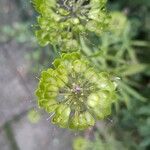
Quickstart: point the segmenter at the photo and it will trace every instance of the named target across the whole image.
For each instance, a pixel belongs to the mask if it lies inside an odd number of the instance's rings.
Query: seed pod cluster
[[[37,29],[35,33],[38,40],[41,45],[45,46],[49,44],[62,46],[59,48],[63,51],[75,51],[80,50],[79,40],[79,36],[87,36],[87,34],[91,32],[97,34],[101,34],[101,33],[108,25],[109,19],[109,15],[106,10],[105,8],[106,2],[108,0],[54,0],[32,0],[32,4],[33,3],[36,10],[39,14],[39,15],[37,19]]]
[[[96,120],[100,120],[106,118],[111,112],[111,107],[112,103],[116,100],[116,93],[115,91],[116,87],[116,83],[112,79],[112,78],[108,73],[104,72],[97,72],[97,70],[91,66],[88,60],[83,56],[79,53],[75,52],[70,53],[62,54],[60,58],[55,59],[53,63],[54,67],[42,72],[38,87],[36,91],[36,95],[38,98],[38,105],[46,111],[53,114],[51,119],[52,123],[58,125],[59,127],[66,128],[81,130],[85,129],[94,125]]]

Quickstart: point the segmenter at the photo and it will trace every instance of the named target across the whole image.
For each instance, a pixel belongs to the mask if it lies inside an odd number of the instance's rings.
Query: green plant
[[[54,62],[53,72],[57,72],[63,62],[63,57],[69,55],[68,59],[72,57],[72,52],[78,53],[83,58],[87,61],[90,67],[94,68],[94,72],[98,73],[105,72],[110,77],[108,81],[115,82],[118,88],[112,92],[117,96],[118,101],[114,102],[115,106],[112,110],[112,117],[115,122],[115,125],[111,127],[106,127],[111,130],[112,136],[108,133],[106,137],[104,133],[98,133],[99,127],[95,126],[97,135],[95,140],[88,140],[81,138],[77,140],[77,144],[73,145],[75,150],[100,149],[118,149],[145,150],[149,149],[150,142],[149,127],[149,74],[150,76],[149,67],[149,50],[150,46],[149,41],[150,37],[149,22],[149,2],[146,0],[141,1],[137,0],[133,1],[127,0],[117,1],[119,0],[108,1],[108,6],[111,10],[109,14],[106,10],[106,0],[91,0],[86,1],[78,0],[63,0],[59,2],[56,0],[50,1],[34,0],[33,2],[35,7],[39,14],[38,23],[35,33],[40,44],[44,46],[47,45],[51,45],[54,55],[58,57]],[[55,108],[52,121],[59,126],[66,127],[66,123],[67,122],[69,128],[70,119],[74,113],[71,113],[70,117],[66,120],[66,116],[60,115],[64,106],[60,105],[60,108]],[[75,129],[84,129],[90,126],[94,126],[94,121],[98,120],[94,116],[94,120],[87,123],[84,115],[83,114],[79,122],[79,117],[77,117],[71,127]],[[40,87],[40,84],[46,85],[43,82],[43,77],[41,77],[37,93],[39,105],[47,111],[48,107],[47,102],[49,100],[42,101],[41,97],[41,93],[45,93],[46,89]],[[78,6],[79,2],[85,2],[78,8],[83,8],[84,13],[79,10],[75,16],[70,13],[74,7]],[[70,60],[63,72],[66,72],[72,62]],[[55,81],[62,77],[64,78],[64,74],[61,76],[59,72],[59,76]],[[80,78],[84,80],[86,79],[81,76],[75,80],[79,81]],[[70,106],[65,113],[66,114],[70,111]],[[47,75],[47,78],[51,79],[51,75]],[[66,83],[62,88],[66,90]],[[93,106],[92,111],[97,110]],[[76,87],[81,88],[77,86],[73,86],[72,90]],[[104,115],[103,119],[109,117]],[[83,64],[79,61],[79,66]],[[55,91],[57,95],[61,93]],[[48,73],[49,68],[44,74]],[[84,75],[88,70],[81,74]],[[57,90],[61,87],[56,86]],[[65,99],[62,95],[61,100]],[[102,7],[98,7],[100,3]],[[92,10],[92,18],[91,14],[90,10]],[[58,98],[54,97],[54,101]],[[62,120],[67,121],[62,123]],[[67,71],[68,75],[72,77]],[[73,82],[68,81],[69,84]],[[42,92],[39,94],[40,89]],[[102,130],[107,130],[106,128]]]
[[[50,44],[51,44],[55,53],[59,58],[54,61],[55,70],[51,71],[55,73],[64,61],[60,60],[68,54],[70,58],[73,57],[71,52],[74,51],[78,53],[85,59],[90,62],[90,66],[94,66],[94,70],[97,72],[107,72],[111,77],[108,81],[110,80],[115,82],[115,84],[118,84],[119,90],[117,96],[121,103],[125,104],[130,110],[132,107],[132,100],[139,100],[145,102],[147,101],[147,97],[146,99],[139,90],[139,86],[135,79],[139,73],[143,72],[148,69],[148,64],[139,62],[135,49],[139,46],[148,48],[149,46],[148,42],[140,40],[135,40],[138,30],[140,26],[136,20],[128,19],[125,13],[117,11],[110,12],[110,16],[106,10],[106,0],[94,0],[88,1],[84,0],[60,1],[54,0],[49,3],[49,1],[35,0],[33,2],[35,8],[39,14],[37,22],[38,24],[35,33],[40,44],[44,46]],[[66,124],[71,120],[68,114],[72,114],[70,108],[68,108],[66,122],[62,123],[62,119],[66,117],[61,118],[59,110],[57,107],[53,107],[54,116],[55,118],[53,122],[61,126],[68,127]],[[42,107],[48,111],[48,105],[45,103],[50,103],[55,101],[50,102],[49,98],[41,97],[42,93],[43,95],[48,89],[39,87],[36,95],[37,95],[39,99],[38,102],[42,101]],[[80,123],[74,128],[79,129],[85,128],[89,126],[94,124],[92,120],[88,126],[82,119],[80,120],[84,122],[84,127],[79,125]],[[64,74],[62,75],[64,81],[68,83],[68,79],[66,79],[65,72],[72,62],[68,59],[70,63],[68,63],[64,70]],[[57,84],[62,84],[61,82],[56,80],[60,80],[61,76],[60,73],[54,82],[58,82]],[[120,106],[118,102],[115,102],[116,109],[119,113]],[[57,85],[56,87],[55,96],[60,94]],[[80,65],[84,68],[79,60],[78,68],[81,68]],[[43,77],[41,77],[41,83],[38,85],[43,84]],[[51,75],[47,75],[47,78],[51,79]],[[60,55],[63,51],[67,54]],[[80,8],[84,8],[82,13]],[[43,103],[42,99],[46,99]],[[49,69],[44,73],[49,72]],[[69,84],[72,83],[69,79]],[[81,79],[86,80],[80,76]],[[132,28],[135,23],[134,29]],[[56,99],[54,96],[53,100]],[[85,71],[83,74],[87,73]],[[75,81],[78,82],[78,79]]]
[[[35,32],[36,36],[40,43],[40,44],[44,46],[50,43],[53,47],[56,53],[60,50],[68,52],[66,54],[62,54],[59,58],[54,61],[54,65],[55,69],[49,69],[46,71],[42,72],[41,78],[39,84],[38,90],[35,92],[38,98],[38,102],[39,106],[45,109],[49,113],[53,112],[54,114],[52,121],[55,124],[57,124],[61,127],[68,127],[72,129],[84,129],[91,126],[95,125],[95,119],[103,119],[111,113],[111,105],[117,98],[115,92],[116,86],[116,82],[114,77],[108,73],[98,71],[97,68],[92,68],[92,63],[90,63],[90,59],[86,58],[88,56],[81,54],[84,52],[81,45],[82,41],[81,39],[85,38],[89,39],[88,34],[94,34],[94,36],[99,36],[101,33],[108,25],[109,16],[105,8],[106,0],[82,0],[60,1],[54,0],[50,2],[49,0],[45,1],[41,0],[33,0],[33,4],[40,15],[37,22],[39,29]],[[71,53],[72,51],[76,51],[75,53]]]

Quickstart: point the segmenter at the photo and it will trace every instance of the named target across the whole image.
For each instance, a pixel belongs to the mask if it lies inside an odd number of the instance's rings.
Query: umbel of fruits
[[[73,53],[62,54],[60,58],[55,59],[53,63],[54,67],[42,72],[38,87],[36,91],[36,95],[38,98],[38,105],[46,111],[53,114],[52,118],[51,120],[53,124],[57,124],[59,127],[66,128],[81,130],[85,129],[91,126],[94,126],[96,120],[100,120],[105,118],[111,114],[111,107],[112,103],[116,100],[116,83],[112,79],[112,78],[108,73],[104,72],[98,72],[92,67],[87,59],[79,53],[75,52],[71,52]]]
[[[62,51],[75,51],[79,50],[80,46],[79,45],[79,36],[84,36],[84,38],[87,34],[91,32],[97,34],[101,34],[101,33],[107,26],[109,21],[109,15],[107,12],[105,8],[106,2],[108,0],[32,0],[32,4],[33,3],[36,10],[39,14],[37,18],[37,29],[35,33],[37,38],[39,42],[42,46],[45,46],[49,44],[55,45],[59,45]]]

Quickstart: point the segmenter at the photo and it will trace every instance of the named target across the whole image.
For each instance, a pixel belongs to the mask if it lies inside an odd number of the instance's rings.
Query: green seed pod
[[[69,106],[62,104],[60,104],[57,108],[55,112],[55,114],[52,120],[52,121],[54,124],[58,124],[60,127],[64,127],[64,128],[68,127],[68,122],[71,110]]]
[[[112,103],[116,101],[116,94],[114,82],[111,77],[108,73],[104,72],[99,73],[92,67],[87,59],[79,53],[73,52],[72,53],[62,54],[61,57],[56,59],[53,63],[55,69],[49,69],[41,73],[41,77],[39,83],[38,88],[36,91],[36,95],[38,98],[38,105],[42,108],[49,113],[54,113],[52,120],[52,122],[60,127],[73,129],[82,130],[94,125],[97,120],[106,118],[111,112],[111,107]]]
[[[79,73],[84,72],[87,68],[87,63],[83,61],[79,60],[75,60],[73,63],[73,67],[75,72]]]
[[[92,108],[96,107],[99,103],[99,96],[95,93],[93,93],[89,95],[87,101],[87,105]]]
[[[111,12],[111,17],[109,27],[109,29],[112,33],[120,38],[120,36],[122,36],[126,29],[126,27],[128,27],[130,23],[129,22],[127,19],[127,16],[125,14],[118,11],[119,12],[115,11],[113,12]]]
[[[74,116],[71,118],[69,126],[71,129],[75,129],[82,130],[87,128],[91,126],[94,126],[95,122],[94,118],[92,116],[89,112],[85,111],[87,112],[79,113],[78,111],[76,112],[75,112]]]

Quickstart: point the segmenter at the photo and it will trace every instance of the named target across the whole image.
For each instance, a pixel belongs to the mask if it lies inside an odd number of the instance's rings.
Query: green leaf
[[[131,107],[131,104],[130,99],[131,99],[129,95],[125,92],[121,90],[121,92],[120,90],[121,96],[119,98],[124,101],[128,109],[132,108]]]
[[[120,74],[123,76],[127,76],[136,74],[144,71],[147,67],[147,65],[143,64],[133,64],[129,66],[128,66],[126,70],[125,70]]]
[[[123,82],[119,82],[120,86],[122,89],[123,91],[124,89],[124,93],[125,92],[139,100],[144,102],[148,99],[144,97],[131,87],[127,85],[127,84]]]
[[[144,106],[140,108],[139,109],[137,113],[137,114],[142,115],[150,115],[150,105],[145,105],[147,106]]]

